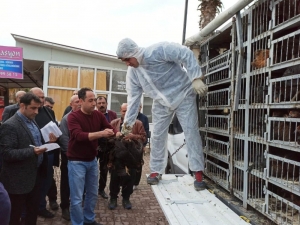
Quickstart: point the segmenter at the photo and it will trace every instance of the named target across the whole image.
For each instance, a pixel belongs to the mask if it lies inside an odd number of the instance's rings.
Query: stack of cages
[[[206,161],[205,175],[241,200],[244,207],[251,206],[278,224],[300,224],[300,184],[299,180],[300,160],[300,0],[260,0],[240,12],[232,23],[226,26],[217,34],[213,35],[199,46],[201,50],[199,60],[204,73],[208,87],[208,96],[199,99],[200,130],[204,140],[204,150]]]
[[[208,92],[206,96],[199,98],[200,132],[203,139],[204,139],[205,169],[204,173],[215,182],[227,190],[229,190],[229,160],[230,108],[231,82],[230,69],[231,71],[231,45],[230,26],[228,26],[221,32],[227,34],[225,38],[216,33],[201,45],[199,58],[202,70],[205,77],[205,81],[208,86]]]
[[[273,2],[272,9],[272,13],[270,39],[270,55],[268,60],[270,65],[268,95],[267,138],[269,148],[266,157],[266,168],[265,172],[266,178],[266,213],[271,219],[280,224],[300,224],[300,187],[299,181],[300,159],[300,58],[300,0],[283,0]]]

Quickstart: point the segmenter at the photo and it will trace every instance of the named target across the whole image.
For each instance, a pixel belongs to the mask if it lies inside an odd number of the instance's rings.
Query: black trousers
[[[65,153],[61,152],[61,163],[60,167],[61,171],[61,181],[60,186],[61,202],[60,206],[62,209],[69,208],[70,204],[70,192],[68,174],[68,161],[67,157]]]
[[[133,185],[138,186],[139,185],[142,173],[142,165],[140,168],[136,169],[136,174]]]
[[[139,185],[142,173],[142,168],[143,164],[140,168],[136,169],[136,175],[134,181],[134,185],[137,186]],[[145,146],[144,147],[145,149]]]
[[[49,199],[49,201],[56,201],[57,199],[57,189],[56,182],[54,178],[54,173],[53,175],[51,185],[49,190],[47,194],[47,195]]]
[[[36,225],[37,221],[37,217],[39,205],[40,187],[40,182],[39,175],[38,173],[35,185],[32,190],[28,193],[24,194],[9,194],[10,199],[11,203],[11,209],[10,220],[9,225],[20,225],[20,220],[22,212],[24,208],[23,206],[26,206],[26,211],[25,224],[28,225]]]
[[[133,193],[133,183],[135,178],[136,170],[137,169],[129,169],[129,176],[128,174],[124,176],[119,176],[116,169],[115,171],[114,169],[112,170],[111,171],[111,176],[109,188],[110,190],[110,195],[112,199],[116,199],[117,198],[120,191],[120,187],[122,187],[122,195],[123,199],[129,199],[131,194]]]
[[[103,191],[104,190],[106,186],[108,170],[107,166],[108,160],[108,154],[105,153],[100,151],[98,154],[99,162],[99,169],[100,173],[99,180],[99,191]]]

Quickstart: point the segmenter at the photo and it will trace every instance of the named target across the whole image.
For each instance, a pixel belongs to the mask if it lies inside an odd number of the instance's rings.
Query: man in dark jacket
[[[32,93],[27,93],[20,99],[20,110],[0,127],[0,150],[3,157],[3,164],[0,179],[9,195],[11,203],[10,225],[20,224],[19,223],[23,207],[21,206],[26,205],[26,213],[25,224],[36,224],[39,201],[39,183],[40,178],[46,174],[47,162],[47,154],[45,154],[46,148],[34,147],[43,145],[42,135],[34,119],[38,113],[38,109],[41,103],[40,99]]]
[[[106,186],[108,170],[107,166],[108,158],[108,154],[100,150],[98,154],[99,162],[100,177],[99,175],[99,185],[98,194],[104,198],[104,199],[108,199],[108,197],[104,190]],[[96,102],[96,106],[99,112],[100,111],[104,115],[109,123],[113,120],[117,119],[117,115],[114,111],[110,110],[107,109],[107,101],[106,97],[102,96],[98,96]],[[100,138],[98,143],[105,141],[104,138]]]
[[[52,183],[53,173],[54,173],[53,166],[59,166],[59,149],[55,150],[53,150],[49,152],[47,152],[48,158],[47,178],[42,179],[41,185],[40,198],[40,203],[39,207],[38,214],[39,215],[45,218],[53,218],[54,214],[47,210],[46,207],[47,202],[46,201],[46,196],[50,188]],[[44,106],[44,100],[45,98],[43,90],[37,87],[30,89],[30,92],[36,95],[42,101],[38,110],[38,114],[35,118],[35,120],[39,127],[41,129],[51,121],[55,123],[56,123],[54,111]],[[48,142],[52,143],[57,142],[58,138],[52,133],[50,133],[49,137],[50,141]]]

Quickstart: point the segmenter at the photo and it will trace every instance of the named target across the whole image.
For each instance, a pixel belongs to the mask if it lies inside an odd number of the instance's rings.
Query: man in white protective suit
[[[136,43],[129,38],[125,38],[119,42],[117,52],[118,58],[125,62],[128,67],[126,78],[126,88],[128,95],[128,109],[126,114],[121,132],[125,136],[130,133],[138,114],[141,98],[143,92],[153,99],[152,114],[153,129],[152,138],[152,146],[150,156],[150,167],[151,173],[146,180],[148,184],[153,185],[158,184],[167,162],[167,143],[168,127],[175,112],[184,131],[189,159],[189,166],[195,177],[194,187],[197,191],[205,189],[205,184],[203,180],[204,160],[201,139],[199,134],[196,101],[196,94],[206,95],[207,90],[207,86],[203,83],[201,69],[192,51],[186,47],[175,43],[162,42],[146,48],[138,47]],[[182,68],[181,64],[185,67],[186,71]]]

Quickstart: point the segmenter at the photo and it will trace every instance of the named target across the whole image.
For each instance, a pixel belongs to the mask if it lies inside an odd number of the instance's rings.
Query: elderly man
[[[130,201],[130,196],[133,192],[133,185],[135,178],[136,173],[136,169],[129,168],[129,174],[123,175],[119,175],[117,169],[111,169],[111,176],[109,188],[110,188],[110,199],[108,207],[111,211],[117,207],[117,200],[121,185],[122,187],[122,204],[125,209],[131,209],[132,205]],[[137,139],[143,143],[145,142],[147,136],[143,126],[143,122],[136,120],[134,125],[130,134],[128,134],[128,138],[132,138]],[[120,131],[122,125],[124,121],[124,119],[127,109],[127,103],[123,103],[120,110],[121,114],[121,118],[116,119],[111,122],[112,127],[119,131]]]
[[[69,221],[70,219],[70,214],[69,210],[70,202],[69,197],[70,199],[70,191],[68,173],[68,161],[67,156],[68,144],[70,137],[68,125],[68,117],[71,113],[76,111],[80,109],[80,105],[78,95],[73,95],[70,99],[70,105],[72,109],[71,112],[70,112],[63,117],[60,124],[60,128],[62,133],[61,137],[59,139],[59,143],[61,147],[61,163],[60,167],[61,171],[61,181],[60,186],[61,202],[60,206],[62,210],[62,218]]]
[[[8,119],[13,116],[18,109],[19,109],[19,106],[20,98],[25,94],[27,93],[24,91],[18,91],[15,95],[17,103],[12,105],[6,106],[4,109],[2,116],[2,123],[3,123]]]
[[[32,93],[26,93],[20,100],[20,108],[17,113],[4,123],[0,128],[0,150],[3,157],[3,165],[0,177],[2,182],[10,197],[11,205],[10,225],[14,225],[19,224],[23,206],[26,206],[26,211],[25,224],[36,224],[39,201],[39,181],[41,177],[46,175],[47,165],[47,155],[43,154],[46,150],[46,148],[34,147],[43,145],[42,135],[34,119],[38,113],[38,110],[41,103],[40,99]]]
[[[124,120],[122,131],[125,135],[130,132],[137,117],[143,92],[154,100],[152,108],[153,121],[152,148],[150,158],[150,167],[151,173],[147,179],[147,183],[153,185],[157,184],[161,178],[161,174],[164,173],[167,160],[167,151],[166,147],[168,130],[173,114],[176,113],[185,133],[187,147],[189,158],[189,168],[193,171],[195,176],[194,187],[197,191],[205,189],[205,184],[203,180],[204,160],[201,141],[198,128],[198,122],[196,102],[196,92],[201,95],[205,95],[207,91],[207,86],[201,81],[202,75],[201,70],[192,51],[186,47],[178,44],[165,42],[155,44],[147,48],[138,47],[136,43],[129,38],[125,38],[118,43],[117,55],[128,67],[126,78],[126,88],[128,95],[128,110]],[[181,67],[184,66],[186,70]]]
[[[67,106],[63,114],[63,116],[64,116],[72,110],[72,108],[69,104],[69,106]],[[73,95],[78,95],[78,90],[74,90],[73,93]]]

